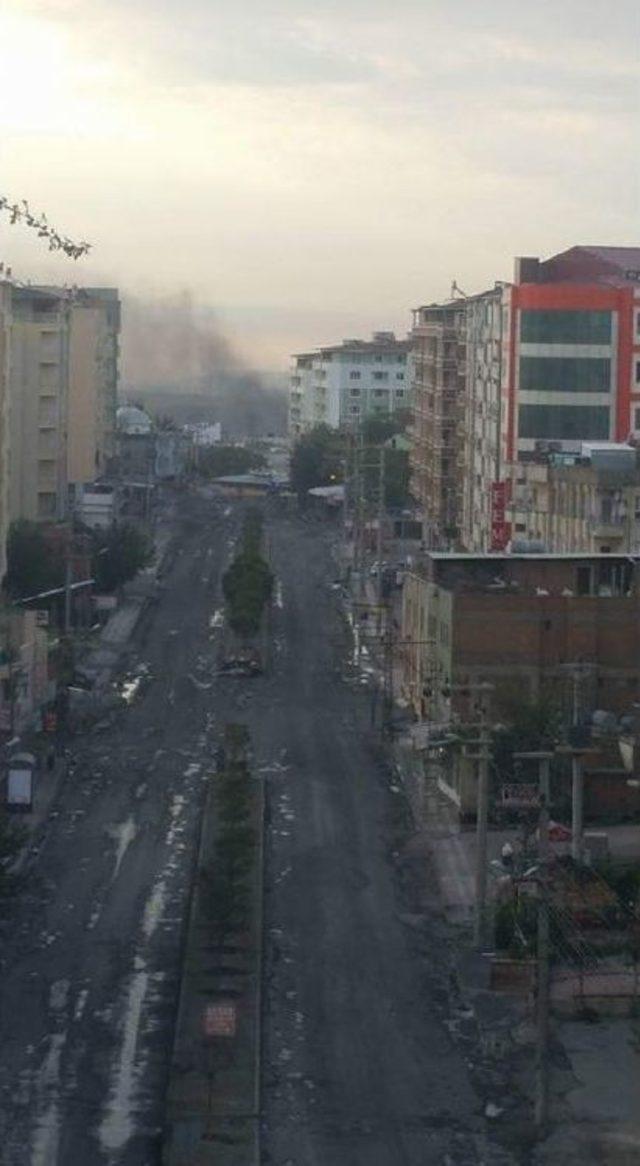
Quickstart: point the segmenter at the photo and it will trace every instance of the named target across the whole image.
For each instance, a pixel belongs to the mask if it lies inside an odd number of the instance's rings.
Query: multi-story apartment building
[[[313,365],[317,355],[313,353],[300,353],[293,356],[289,384],[289,408],[288,427],[289,433],[293,439],[315,425],[323,423],[323,415],[325,411],[325,404],[319,392],[317,403],[312,390],[313,372]],[[313,415],[317,408],[317,417]]]
[[[411,395],[413,412],[412,445],[410,456],[412,493],[421,511],[425,542],[432,547],[448,545],[459,540],[462,520],[464,468],[463,434],[466,415],[466,310],[464,300],[425,306],[414,309],[411,337],[412,353],[412,376]]]
[[[66,517],[68,504],[67,447],[69,362],[69,295],[62,291],[46,288],[13,286],[12,291],[12,307],[10,376],[10,517],[16,519],[60,521]]]
[[[507,504],[513,550],[537,547],[541,550],[558,553],[584,551],[591,553],[640,553],[640,463],[638,450],[630,446],[611,443],[583,443],[578,455],[540,449],[531,454],[522,454],[520,460],[509,467],[509,499]]]
[[[625,554],[591,554],[586,551],[566,554],[507,554],[479,555],[433,552],[406,576],[403,594],[401,654],[403,692],[418,716],[434,723],[448,723],[454,713],[473,720],[474,686],[486,682],[493,686],[492,704],[496,713],[506,704],[552,696],[571,716],[572,694],[571,667],[580,664],[582,711],[604,708],[627,713],[637,698],[640,681],[640,595],[637,559]]]
[[[466,551],[488,551],[500,538],[499,532],[491,527],[496,514],[492,512],[492,500],[495,496],[495,485],[501,474],[502,431],[507,423],[501,405],[502,365],[502,287],[497,285],[493,290],[464,299],[464,320],[466,347],[466,373],[461,432],[462,454],[462,502],[460,540]]]
[[[290,382],[290,402],[289,415],[290,431],[294,436],[319,423],[335,428],[342,426],[356,428],[366,416],[392,412],[408,406],[410,383],[408,373],[409,341],[397,339],[393,332],[376,332],[370,341],[347,339],[339,345],[323,347],[312,353],[302,353],[295,356]]]
[[[82,288],[75,293],[70,306],[68,417],[68,480],[73,491],[79,486],[92,482],[107,471],[115,453],[115,445],[120,317],[120,305],[117,288]]]
[[[10,468],[9,458],[10,452],[10,348],[11,326],[11,284],[4,280],[0,285],[0,582],[6,573],[6,543],[10,518],[9,512]]]
[[[535,449],[540,440],[553,440],[562,449],[577,452],[582,441],[625,441],[640,433],[640,248],[575,247],[544,262],[532,258],[516,260],[514,284],[498,284],[490,291],[444,304],[415,309],[412,337],[414,356],[413,394],[415,419],[412,456],[412,489],[423,510],[426,542],[432,547],[458,544],[469,551],[504,550],[512,534],[506,514],[508,497],[507,466]]]
[[[540,439],[559,441],[564,449],[576,449],[581,441],[598,440],[626,441],[632,432],[640,433],[640,248],[576,247],[541,263],[537,258],[517,259],[514,284],[505,289],[504,361],[507,421],[505,454],[510,462],[522,451],[531,451]]]

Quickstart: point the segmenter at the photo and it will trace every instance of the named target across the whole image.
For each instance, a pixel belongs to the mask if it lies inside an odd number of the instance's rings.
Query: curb
[[[266,817],[267,785],[262,779],[259,783],[258,829],[259,839],[257,866],[257,939],[255,1013],[256,1022],[254,1066],[254,1106],[256,1117],[256,1124],[254,1154],[254,1165],[261,1165],[262,1086],[263,1008],[264,938],[265,903]]]

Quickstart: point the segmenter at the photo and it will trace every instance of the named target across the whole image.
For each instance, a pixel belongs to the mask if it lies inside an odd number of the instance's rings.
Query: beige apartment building
[[[411,397],[413,408],[412,447],[410,454],[411,491],[421,510],[425,543],[432,548],[457,544],[460,538],[463,503],[463,483],[466,363],[465,301],[454,301],[447,304],[422,306],[414,310],[411,336],[412,368]]]
[[[10,469],[9,462],[10,440],[9,424],[10,420],[9,408],[10,404],[10,348],[11,326],[11,284],[3,280],[0,284],[0,580],[4,577],[6,570],[6,543],[10,518],[9,511]]]
[[[502,408],[503,359],[502,354],[503,318],[502,287],[498,285],[493,289],[465,299],[465,336],[466,370],[461,437],[462,459],[462,499],[460,543],[469,552],[487,552],[495,548],[500,534],[495,528],[493,505],[496,486],[501,477],[501,468],[506,439],[506,410]]]
[[[70,308],[67,466],[68,482],[74,492],[77,486],[90,483],[107,472],[115,451],[115,428],[117,400],[120,316],[120,305],[117,288],[85,288],[75,292]]]
[[[60,521],[66,517],[68,503],[67,472],[68,361],[69,349],[69,295],[63,291],[45,288],[13,286],[12,291],[12,312],[10,366],[10,518],[42,521]]]
[[[551,553],[640,553],[640,459],[638,450],[628,445],[605,442],[584,442],[577,454],[539,450],[509,467],[510,497],[507,508],[511,529],[513,549],[535,548]]]

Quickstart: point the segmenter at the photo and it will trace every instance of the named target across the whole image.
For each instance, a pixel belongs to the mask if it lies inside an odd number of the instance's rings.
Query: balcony
[[[600,520],[596,520],[593,525],[593,533],[596,538],[604,538],[621,539],[624,535],[627,522],[626,518],[617,518],[619,519]]]

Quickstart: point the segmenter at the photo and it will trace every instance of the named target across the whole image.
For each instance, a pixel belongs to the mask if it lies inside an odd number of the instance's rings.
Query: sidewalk
[[[47,750],[27,738],[23,743],[24,749],[38,756],[39,764],[34,777],[33,790],[33,803],[31,812],[11,815],[11,821],[26,831],[27,836],[24,844],[11,865],[10,870],[13,875],[20,874],[26,865],[30,856],[38,845],[37,834],[45,826],[68,772],[72,772],[68,757],[61,753],[57,753],[54,767],[49,769],[45,761]],[[51,747],[54,742],[47,742],[47,747]]]
[[[153,564],[137,576],[124,588],[125,598],[109,618],[99,634],[98,642],[77,665],[77,671],[90,681],[94,690],[99,693],[106,688],[125,648],[129,642],[139,619],[147,604],[158,597],[159,581],[174,533],[172,520],[168,518],[158,526],[155,538],[155,555]]]

